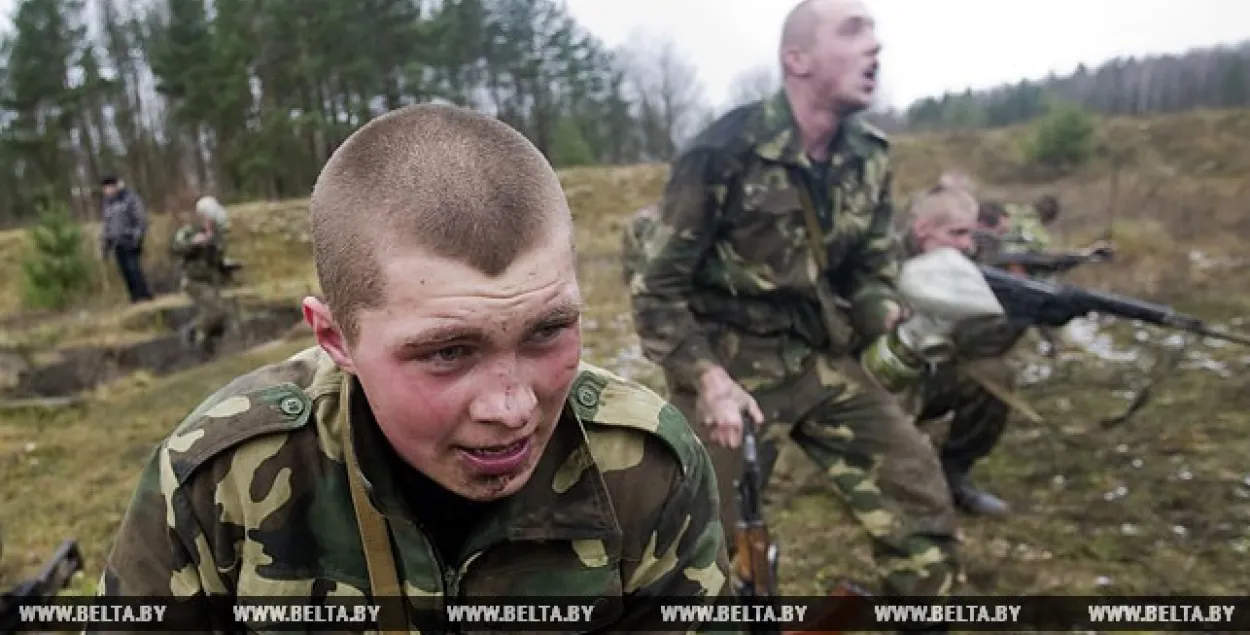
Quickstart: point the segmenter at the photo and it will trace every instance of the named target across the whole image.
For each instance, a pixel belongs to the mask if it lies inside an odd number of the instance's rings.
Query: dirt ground
[[[974,472],[975,480],[1011,502],[1015,514],[1000,521],[964,518],[960,550],[969,594],[1242,594],[1250,582],[1250,466],[1248,349],[1208,341],[1192,343],[1181,366],[1154,387],[1152,400],[1126,424],[1106,429],[1099,420],[1122,410],[1171,332],[1136,325],[1081,323],[1070,328],[1060,360],[1049,360],[1021,346],[1018,361],[1031,381],[1022,394],[1047,421],[1037,424],[1016,416],[998,450]],[[983,185],[984,195],[1024,201],[1044,190],[1055,192],[1066,205],[1059,238],[1075,244],[1111,230],[1120,252],[1116,260],[1072,275],[1070,281],[1171,304],[1220,324],[1237,326],[1250,315],[1250,268],[1240,258],[1250,222],[1244,202],[1250,199],[1250,135],[1216,132],[1250,129],[1250,113],[1232,112],[1106,124],[1104,138],[1135,150],[1132,160],[1117,171],[1104,159],[1064,179],[1040,182],[1016,158],[1022,131],[902,138],[895,142],[900,203],[947,167],[967,168]],[[77,406],[0,410],[0,526],[4,540],[0,585],[32,573],[66,536],[79,539],[88,567],[75,591],[90,592],[144,460],[153,447],[194,405],[235,375],[312,344],[297,326],[269,344],[249,340],[237,354],[168,375],[160,369],[118,373],[108,385],[88,391]],[[664,184],[664,165],[574,169],[561,174],[578,224],[579,275],[590,307],[584,322],[586,358],[663,390],[658,373],[639,353],[621,283],[617,254],[622,224],[630,212],[655,199]],[[169,335],[169,314],[158,311],[184,302],[173,294],[142,310],[120,307],[120,280],[84,300],[80,309],[59,315],[23,315],[14,302],[16,266],[8,255],[0,264],[0,356],[43,365],[73,346],[114,346]],[[811,488],[782,492],[768,513],[781,545],[783,590],[797,594],[819,594],[835,579],[870,580],[867,543],[829,496]],[[233,208],[231,254],[247,264],[237,295],[292,308],[301,294],[315,291],[302,201]],[[0,234],[5,255],[21,246],[21,235]],[[159,256],[150,257],[152,269],[164,266]]]

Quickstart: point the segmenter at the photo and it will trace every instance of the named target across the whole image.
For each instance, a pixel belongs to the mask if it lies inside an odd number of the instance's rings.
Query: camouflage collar
[[[786,92],[782,90],[762,102],[757,127],[755,150],[760,157],[772,161],[808,168],[812,165],[802,148],[796,124]],[[852,116],[843,121],[831,143],[831,159],[835,165],[853,158],[866,159],[876,150],[867,130],[858,117]]]
[[[471,553],[504,541],[572,540],[598,538],[612,544],[620,541],[621,531],[610,503],[610,497],[601,475],[593,460],[582,423],[568,402],[545,451],[529,481],[521,490],[492,510],[465,543],[466,552]],[[355,378],[345,374],[339,414],[341,425],[350,425],[362,472],[372,502],[387,519],[413,523],[414,517],[408,503],[399,491],[397,479],[379,444],[386,442],[367,405],[363,391]],[[570,474],[580,475],[575,480],[566,478]]]

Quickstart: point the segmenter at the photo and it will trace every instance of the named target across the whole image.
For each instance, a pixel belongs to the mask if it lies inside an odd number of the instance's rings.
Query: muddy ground
[[[1056,360],[1022,345],[1017,359],[1028,382],[1022,394],[1046,420],[1038,424],[1016,415],[999,449],[973,473],[977,481],[1010,501],[1016,512],[1006,520],[963,519],[961,548],[968,592],[976,594],[1241,594],[1250,583],[1250,451],[1247,385],[1250,350],[1208,340],[1187,343],[1179,367],[1153,386],[1151,401],[1129,421],[1109,428],[1099,421],[1124,409],[1160,353],[1178,344],[1168,331],[1130,324],[1081,321],[1072,325]],[[294,328],[299,294],[312,290],[304,209],[297,203],[251,206],[232,217],[235,244],[251,268],[238,294],[251,300],[258,327],[212,363],[197,366],[174,354],[178,308],[138,310],[118,306],[117,298],[85,301],[91,312],[20,318],[11,310],[0,343],[0,368],[27,366],[4,386],[14,397],[59,394],[95,383],[73,406],[0,410],[0,526],[5,534],[0,584],[32,572],[65,536],[79,539],[89,568],[76,590],[90,591],[143,463],[154,445],[197,403],[235,375],[312,344],[306,333]],[[1160,187],[1158,156],[1172,156],[1164,149],[1122,178],[1115,229],[1122,256],[1072,277],[1077,282],[1169,303],[1232,327],[1250,316],[1250,270],[1236,258],[1248,186],[1221,171],[1199,176],[1173,168]],[[659,374],[638,352],[616,258],[620,227],[629,212],[653,200],[664,182],[663,166],[571,170],[562,174],[579,230],[579,272],[589,307],[584,324],[587,359],[662,389]],[[768,512],[783,552],[782,589],[794,593],[819,593],[836,578],[870,580],[867,543],[834,502],[816,489],[782,491]],[[1075,241],[1103,232],[1108,196],[1105,165],[1047,185],[1074,209],[1060,236]],[[901,141],[904,192],[926,182],[967,139]],[[1011,141],[988,136],[978,151],[986,164],[962,164],[985,173],[988,192],[1020,201],[1044,186],[996,172]],[[1189,138],[1149,129],[1139,143]],[[47,370],[76,358],[89,370],[77,373]],[[1189,158],[1227,150],[1185,148]],[[177,306],[177,295],[159,299],[155,307]]]

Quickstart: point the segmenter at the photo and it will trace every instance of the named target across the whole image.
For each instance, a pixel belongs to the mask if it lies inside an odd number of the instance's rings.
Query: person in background
[[[135,303],[153,299],[142,268],[141,258],[144,240],[149,225],[143,201],[117,177],[110,175],[102,179],[103,206],[102,210],[103,224],[101,236],[101,257],[106,260],[110,254],[115,258],[120,273],[126,285],[130,301]]]
[[[178,260],[180,275],[180,287],[190,297],[195,308],[195,316],[184,332],[185,341],[206,356],[211,356],[215,349],[217,340],[224,333],[228,312],[225,306],[222,290],[225,276],[223,267],[225,244],[223,230],[217,220],[202,213],[197,206],[197,211],[184,210],[179,213],[180,226],[177,230],[170,245],[170,252]]]

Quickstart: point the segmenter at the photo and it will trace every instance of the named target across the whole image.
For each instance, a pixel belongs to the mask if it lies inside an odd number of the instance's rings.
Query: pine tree
[[[63,309],[82,291],[87,287],[90,280],[90,271],[83,245],[83,231],[72,218],[65,203],[51,202],[40,206],[36,223],[25,231],[32,251],[21,264],[25,275],[23,292],[25,301],[33,308]]]

